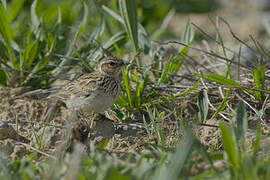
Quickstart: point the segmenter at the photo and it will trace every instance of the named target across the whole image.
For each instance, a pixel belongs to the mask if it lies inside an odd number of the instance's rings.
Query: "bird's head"
[[[104,74],[118,78],[119,77],[120,77],[122,70],[122,69],[125,64],[123,60],[113,56],[109,56],[111,57],[107,57],[101,61],[100,60],[99,67],[99,71]]]

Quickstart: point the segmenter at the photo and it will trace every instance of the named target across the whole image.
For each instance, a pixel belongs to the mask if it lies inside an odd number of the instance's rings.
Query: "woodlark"
[[[61,90],[56,94],[51,96],[51,98],[55,98],[65,103],[66,107],[73,112],[77,112],[86,116],[91,114],[103,112],[113,105],[118,98],[120,94],[122,89],[121,82],[121,76],[122,68],[124,65],[124,61],[118,58],[110,56],[104,59],[99,63],[98,68],[95,72],[88,74],[84,75],[80,77],[74,81],[69,83]]]

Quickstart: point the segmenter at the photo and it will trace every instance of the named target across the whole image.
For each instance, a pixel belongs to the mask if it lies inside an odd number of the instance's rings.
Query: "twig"
[[[201,123],[198,125],[210,127],[219,128],[219,126],[211,124]]]
[[[211,40],[220,45],[221,45],[221,43],[209,35],[205,32],[198,26],[196,24],[192,23],[193,26],[197,28],[200,32]],[[225,49],[235,54],[239,54],[238,53],[231,49],[225,46],[224,47]],[[246,57],[242,56],[240,57],[246,60],[248,60]]]
[[[266,51],[258,41],[251,35],[248,37],[250,37],[257,49],[260,53],[262,56],[267,56],[269,59],[270,57],[269,51],[268,54]]]
[[[63,129],[64,128],[65,129],[69,128],[64,126],[59,126],[47,123],[42,123],[42,125],[47,126],[51,126],[56,128]],[[25,123],[36,124],[36,122],[31,121],[27,120],[29,121],[25,120],[19,120],[18,123]],[[13,124],[13,122],[11,121],[5,121],[11,124]]]
[[[238,64],[238,63],[228,58],[224,57],[212,52],[208,52],[198,48],[191,46],[175,40],[168,40],[170,41],[162,42],[158,41],[154,41],[154,42],[166,45],[171,44],[177,44],[188,47],[191,49],[202,52],[208,55],[219,58],[219,59],[227,61],[234,64]],[[240,64],[240,66],[246,69],[251,70],[252,68],[246,65],[242,64]]]
[[[59,54],[54,54],[54,56],[68,60],[69,60],[73,61],[72,60],[76,61],[80,61],[80,58],[77,58],[66,56]]]
[[[262,122],[261,116],[260,116],[258,111],[254,108],[246,101],[237,93],[236,92],[236,96],[246,104],[248,105],[246,106],[249,106],[255,113],[260,119]]]
[[[231,34],[236,40],[243,44],[247,47],[252,51],[255,53],[257,53],[257,51],[255,50],[250,46],[238,37],[232,30],[231,26],[230,25],[224,18],[220,17],[219,17],[227,26],[228,27]]]
[[[270,94],[270,91],[258,89],[248,87],[242,86],[225,86],[223,87],[232,88],[245,89],[247,89],[255,91],[262,92],[266,94]]]

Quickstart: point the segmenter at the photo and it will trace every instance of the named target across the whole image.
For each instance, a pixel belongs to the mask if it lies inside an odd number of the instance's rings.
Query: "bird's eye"
[[[111,66],[114,66],[116,63],[112,61],[110,63]]]

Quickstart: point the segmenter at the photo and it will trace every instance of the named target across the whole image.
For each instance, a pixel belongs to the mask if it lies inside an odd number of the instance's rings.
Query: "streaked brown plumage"
[[[55,98],[65,103],[68,109],[78,111],[76,112],[81,112],[85,115],[102,112],[106,110],[115,103],[119,96],[121,92],[121,74],[124,63],[122,60],[115,57],[107,57],[99,63],[98,70],[92,73],[84,75],[80,77],[76,80],[67,84],[66,86],[56,94],[51,96],[50,98]]]

